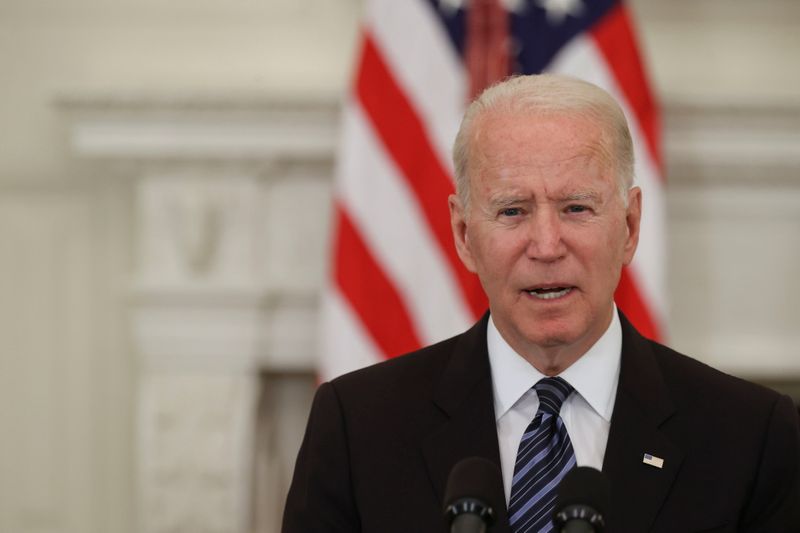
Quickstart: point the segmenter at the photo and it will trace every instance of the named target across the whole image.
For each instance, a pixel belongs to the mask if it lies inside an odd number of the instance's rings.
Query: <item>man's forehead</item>
[[[563,164],[579,158],[599,157],[607,163],[610,155],[608,133],[596,121],[571,113],[560,112],[511,114],[502,112],[494,113],[489,112],[478,120],[474,127],[475,133],[472,139],[472,163],[477,164],[511,164],[515,161],[524,161],[530,164]]]
[[[560,171],[567,171],[571,168],[589,168],[602,170],[607,166],[607,162],[598,148],[590,143],[581,146],[577,146],[572,150],[565,150],[558,152],[550,150],[481,150],[477,150],[475,161],[478,171],[495,175],[499,177],[510,177],[520,173],[530,172],[543,173],[556,173]]]
[[[533,183],[554,190],[580,190],[590,188],[596,189],[602,188],[602,184],[611,184],[614,180],[614,169],[609,166],[606,159],[592,150],[583,150],[578,153],[561,157],[551,154],[540,158],[525,155],[493,158],[488,156],[482,163],[478,161],[472,172],[473,178],[479,186],[491,189],[514,188],[529,188]]]
[[[515,202],[536,201],[568,201],[572,200],[601,201],[610,196],[617,189],[613,170],[595,154],[583,153],[571,157],[542,164],[493,164],[477,168],[471,178],[471,185],[476,195],[492,205],[504,205]]]

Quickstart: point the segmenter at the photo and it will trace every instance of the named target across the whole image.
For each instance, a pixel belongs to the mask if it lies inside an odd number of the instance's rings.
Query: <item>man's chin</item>
[[[552,348],[568,346],[577,343],[579,336],[569,331],[555,330],[557,331],[542,331],[540,330],[529,335],[524,335],[529,344],[542,348]]]
[[[494,314],[493,319],[501,334],[505,337],[511,336],[515,342],[508,342],[513,345],[518,344],[514,349],[536,350],[536,348],[547,349],[570,346],[579,344],[585,335],[587,326],[584,314],[578,311],[572,306],[566,308],[558,308],[554,307],[545,310],[525,308],[523,312],[513,313],[502,315]]]
[[[574,324],[563,320],[530,320],[523,323],[512,323],[512,330],[514,335],[524,344],[546,348],[568,345],[574,343],[580,338],[580,332],[578,327]]]

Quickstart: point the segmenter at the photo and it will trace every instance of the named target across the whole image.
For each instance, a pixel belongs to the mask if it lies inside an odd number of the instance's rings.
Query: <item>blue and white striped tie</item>
[[[511,488],[509,503],[509,512],[511,529],[514,533],[547,532],[553,530],[552,515],[559,483],[566,473],[575,466],[576,460],[570,439],[559,413],[564,401],[574,389],[560,377],[542,379],[533,387],[537,392],[540,403],[538,411],[522,437],[518,451]]]

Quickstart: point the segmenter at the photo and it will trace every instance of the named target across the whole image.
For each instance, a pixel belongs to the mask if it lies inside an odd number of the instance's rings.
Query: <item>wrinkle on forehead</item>
[[[552,114],[530,114],[531,123],[543,128],[558,128],[551,120],[561,117],[578,122],[583,122],[592,129],[595,134],[587,138],[587,128],[581,128],[581,135],[571,135],[564,147],[565,156],[560,158],[539,147],[521,145],[521,141],[513,136],[512,128],[498,128],[496,122],[508,117],[518,121],[519,116],[497,115],[480,117],[475,127],[472,142],[473,150],[468,163],[467,174],[473,177],[480,172],[500,169],[499,177],[505,177],[507,172],[513,172],[513,167],[522,166],[544,170],[548,167],[566,166],[572,163],[579,164],[580,160],[586,160],[587,164],[599,164],[601,170],[615,171],[614,157],[612,142],[604,128],[594,121],[581,116]],[[496,149],[500,146],[509,147],[520,145],[518,150]]]
[[[481,153],[476,169],[478,173],[491,173],[498,178],[514,178],[522,173],[531,172],[556,177],[578,167],[600,176],[608,169],[606,162],[599,157],[596,151],[587,146],[577,153],[564,157],[556,158],[542,153],[542,159],[533,154],[514,154],[510,157],[503,158],[497,153],[487,154]]]
[[[578,200],[602,196],[601,192],[608,186],[613,188],[615,181],[607,166],[596,157],[590,154],[581,154],[540,164],[532,164],[525,162],[513,162],[504,164],[498,160],[477,169],[473,178],[473,186],[478,190],[482,190],[485,198],[491,198],[497,195],[527,197],[531,195],[533,184],[537,184],[547,197],[563,200],[568,199]],[[535,180],[529,183],[528,178]]]

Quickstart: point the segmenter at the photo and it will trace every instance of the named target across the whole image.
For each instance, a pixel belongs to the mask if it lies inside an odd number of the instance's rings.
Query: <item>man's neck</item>
[[[500,324],[494,323],[501,335],[517,354],[522,357],[537,370],[547,376],[557,376],[572,365],[591,349],[607,330],[611,323],[616,308],[612,305],[605,320],[598,327],[588,331],[581,337],[569,343],[555,343],[545,346],[523,342],[513,342],[513,336],[505,334]]]

